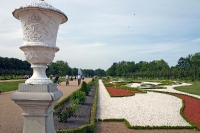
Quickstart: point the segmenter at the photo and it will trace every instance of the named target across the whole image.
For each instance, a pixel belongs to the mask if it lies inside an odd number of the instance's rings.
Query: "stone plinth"
[[[20,84],[19,87],[18,91],[14,93],[11,95],[11,99],[23,109],[24,122],[23,133],[56,133],[54,125],[53,115],[54,107],[55,104],[60,98],[63,94],[60,90],[57,89],[57,85],[52,83],[53,84],[43,85],[37,84],[39,85]]]

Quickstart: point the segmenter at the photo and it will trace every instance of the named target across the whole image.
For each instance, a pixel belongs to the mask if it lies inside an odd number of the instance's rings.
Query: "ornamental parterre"
[[[184,103],[184,107],[183,114],[187,119],[199,127],[200,127],[200,99],[195,98],[188,96],[180,94],[173,94],[176,96],[182,99],[183,99]]]
[[[118,88],[114,88],[116,87],[108,86],[110,87],[106,87],[106,88],[108,91],[110,95],[110,96],[115,97],[130,96],[134,95],[136,93],[144,93],[142,91],[136,90],[125,90]]]

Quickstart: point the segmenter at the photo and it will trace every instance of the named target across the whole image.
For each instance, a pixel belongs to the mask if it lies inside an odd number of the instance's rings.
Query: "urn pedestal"
[[[16,92],[11,95],[11,99],[15,101],[15,103],[19,105],[23,110],[22,116],[23,115],[24,116],[24,120],[23,133],[56,133],[54,125],[53,115],[54,107],[55,103],[59,100],[62,95],[62,92],[57,89],[56,84],[41,85],[41,84],[36,85],[24,84],[20,84],[19,87],[18,92]]]
[[[41,0],[37,0],[28,5],[23,6],[16,8],[13,12],[13,16],[21,21],[23,32],[23,37],[24,43],[19,48],[24,52],[26,60],[30,63],[33,69],[33,73],[32,77],[25,81],[25,84],[20,84],[17,91],[11,95],[11,99],[23,109],[24,123],[23,129],[23,133],[54,133],[56,132],[54,127],[53,116],[54,107],[55,103],[59,100],[63,93],[57,89],[57,85],[52,83],[52,81],[46,76],[46,72],[47,64],[53,61],[55,54],[59,49],[56,45],[57,34],[58,30],[60,24],[65,23],[68,19],[66,15],[61,11],[53,7],[49,4]]]

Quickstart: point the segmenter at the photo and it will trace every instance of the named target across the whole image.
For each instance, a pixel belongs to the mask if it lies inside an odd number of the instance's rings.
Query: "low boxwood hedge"
[[[90,123],[74,129],[66,130],[58,130],[55,132],[60,133],[93,133],[95,130],[95,123],[96,117],[97,107],[98,91],[98,79],[94,80],[93,80],[87,84],[92,84],[94,85],[90,87],[93,87],[95,84],[95,90],[96,88],[95,95],[91,111],[90,119]],[[56,109],[57,108],[61,105],[62,105],[70,99],[71,95],[67,97],[58,103],[56,104],[54,108]],[[78,91],[81,89],[77,90]],[[94,83],[91,83],[92,82]]]

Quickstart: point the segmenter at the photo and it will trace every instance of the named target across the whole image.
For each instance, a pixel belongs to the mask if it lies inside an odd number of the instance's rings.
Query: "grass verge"
[[[19,81],[5,82],[0,82],[0,91],[2,92],[6,92],[16,90],[18,89],[18,85],[21,83],[24,83],[24,79],[23,81]]]
[[[190,86],[186,86],[176,87],[173,89],[180,91],[192,94],[199,95],[200,95],[200,82],[193,82],[191,84],[193,85]]]

